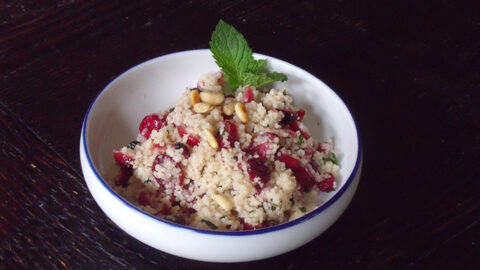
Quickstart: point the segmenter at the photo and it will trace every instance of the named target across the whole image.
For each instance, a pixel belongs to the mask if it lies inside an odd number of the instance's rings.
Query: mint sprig
[[[212,34],[210,44],[210,49],[217,64],[221,69],[224,74],[226,79],[229,84],[231,91],[235,92],[238,87],[248,85],[258,87],[276,81],[287,81],[287,76],[281,73],[274,72],[270,73],[265,71],[266,59],[255,60],[253,56],[252,51],[243,35],[232,26],[221,20],[220,20]]]

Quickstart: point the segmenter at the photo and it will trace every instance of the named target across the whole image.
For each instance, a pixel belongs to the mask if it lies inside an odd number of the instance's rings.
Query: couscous
[[[200,228],[220,230],[251,230],[275,225],[295,219],[316,208],[321,202],[322,194],[336,190],[338,167],[332,139],[320,143],[313,138],[302,121],[306,112],[295,107],[287,89],[273,89],[262,91],[250,86],[241,87],[232,95],[225,94],[223,72],[202,75],[195,88],[186,88],[176,106],[161,112],[148,115],[140,122],[138,138],[113,153],[117,164],[115,173],[108,180],[115,191],[142,210],[158,217],[177,223]]]

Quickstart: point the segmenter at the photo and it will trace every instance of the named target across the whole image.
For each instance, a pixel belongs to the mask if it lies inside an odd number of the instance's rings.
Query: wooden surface
[[[480,10],[477,5],[458,1],[279,1],[56,1],[39,0],[35,1],[0,1],[0,268],[5,269],[350,269],[480,269],[480,54]],[[211,32],[220,18],[232,23],[247,37],[255,51],[280,58],[306,69],[328,84],[343,98],[357,120],[364,148],[364,170],[357,193],[347,211],[327,232],[303,247],[275,258],[254,262],[235,264],[215,264],[187,260],[157,251],[137,241],[115,226],[101,211],[88,192],[80,170],[78,144],[83,116],[94,96],[110,81],[124,70],[148,59],[176,51],[207,47]]]

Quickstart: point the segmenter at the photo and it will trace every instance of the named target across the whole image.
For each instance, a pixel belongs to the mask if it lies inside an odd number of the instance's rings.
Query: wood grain
[[[480,265],[480,173],[478,167],[480,159],[480,64],[479,8],[473,3],[459,3],[452,1],[190,1],[7,1],[0,4],[0,269],[143,269],[156,268],[179,269],[438,269],[478,269]],[[334,226],[314,241],[292,252],[267,260],[236,264],[212,264],[183,259],[149,248],[118,229],[99,209],[86,188],[80,169],[78,153],[79,134],[84,114],[93,98],[108,82],[130,67],[151,58],[177,51],[207,47],[211,32],[220,17],[232,23],[246,36],[255,51],[283,59],[306,69],[330,85],[344,100],[354,115],[361,134],[365,163],[360,185],[352,204]]]

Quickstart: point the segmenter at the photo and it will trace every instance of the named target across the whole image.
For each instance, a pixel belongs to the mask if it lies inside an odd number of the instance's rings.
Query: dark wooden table
[[[259,1],[58,1],[37,0],[33,1],[0,1],[0,269],[53,269],[307,269],[480,269],[480,11],[477,5],[454,0],[434,1]],[[358,121],[365,151],[363,176],[351,206],[332,228],[309,244],[281,256],[261,261],[237,264],[213,264],[179,258],[150,248],[129,236],[113,224],[101,211],[88,192],[80,169],[78,145],[82,119],[93,97],[110,81],[124,70],[148,59],[172,52],[207,47],[211,32],[220,18],[232,23],[247,37],[255,51],[280,58],[305,68],[331,86],[345,101]]]

